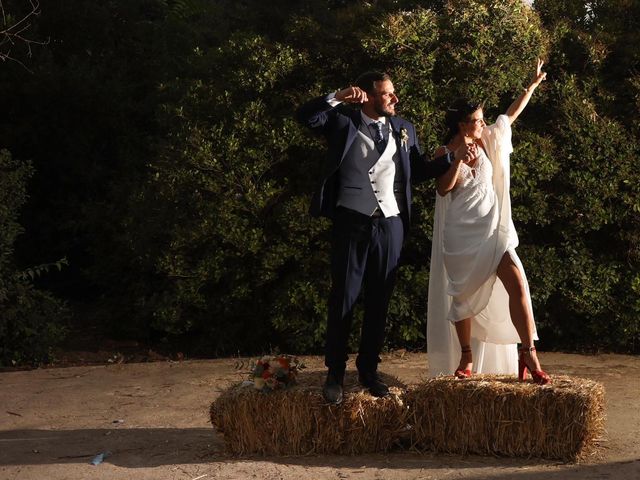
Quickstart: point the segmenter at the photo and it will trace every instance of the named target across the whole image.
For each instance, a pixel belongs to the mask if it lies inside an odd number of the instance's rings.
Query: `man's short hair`
[[[388,74],[380,72],[374,71],[370,71],[362,74],[355,80],[355,85],[365,92],[370,93],[374,91],[374,83],[389,80],[391,80],[391,78]]]

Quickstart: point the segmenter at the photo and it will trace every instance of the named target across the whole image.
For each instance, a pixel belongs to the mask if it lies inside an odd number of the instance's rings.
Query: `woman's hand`
[[[479,147],[476,143],[462,144],[454,150],[454,155],[455,159],[445,174],[442,175],[436,179],[436,188],[439,195],[444,196],[454,188],[458,177],[460,166],[463,163],[469,165],[474,163],[479,153]]]
[[[542,67],[544,63],[543,59],[538,59],[537,64],[536,71],[530,83],[529,89],[536,88],[540,83],[546,79],[546,72],[542,72]]]
[[[476,160],[479,154],[479,149],[478,144],[474,143],[470,143],[466,145],[467,151],[466,149],[466,154],[462,162],[468,165],[469,165],[473,164]]]
[[[475,143],[471,143],[467,144],[461,144],[454,152],[455,159],[464,163],[469,164],[474,162],[478,155],[478,145]]]
[[[535,73],[530,84],[518,97],[510,106],[505,113],[508,117],[511,125],[520,114],[528,103],[534,90],[537,88],[540,83],[546,79],[546,72],[541,71],[544,63],[542,59],[538,59]]]

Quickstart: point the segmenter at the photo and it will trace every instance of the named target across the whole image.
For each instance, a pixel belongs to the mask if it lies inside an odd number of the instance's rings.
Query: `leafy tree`
[[[117,334],[166,341],[168,345],[206,354],[250,353],[279,348],[294,352],[319,352],[323,345],[329,277],[329,221],[311,219],[306,212],[325,151],[324,143],[293,122],[293,110],[309,98],[347,85],[361,72],[374,68],[390,72],[400,99],[401,115],[416,123],[424,150],[432,151],[443,141],[443,111],[454,98],[464,95],[483,100],[488,118],[501,114],[528,80],[536,56],[546,57],[549,76],[514,127],[512,196],[521,254],[528,274],[543,348],[638,350],[640,297],[638,175],[633,163],[637,156],[639,104],[637,1],[624,0],[583,2],[536,0],[534,10],[519,0],[380,1],[370,2],[311,1],[231,2],[224,0],[146,0],[118,1],[72,0],[42,12],[33,34],[52,43],[34,53],[32,76],[17,65],[0,71],[0,87],[5,115],[0,118],[0,138],[18,158],[32,158],[35,172],[20,222],[29,233],[16,244],[17,269],[67,256],[71,265],[60,274],[35,281],[74,303],[85,303],[93,318]],[[415,215],[389,317],[388,347],[420,347],[424,342],[429,257],[434,194],[433,183],[415,187]]]
[[[4,2],[0,1],[0,15],[2,19],[0,26],[0,61],[4,62],[9,61],[15,62],[28,69],[23,62],[24,57],[31,57],[32,53],[32,45],[43,45],[48,42],[33,39],[30,35],[30,31],[33,19],[41,13],[39,0],[27,0],[11,5],[11,8],[5,8]]]
[[[0,150],[0,366],[28,363],[36,364],[50,359],[51,348],[64,336],[63,320],[65,311],[60,302],[47,293],[34,288],[31,282],[36,275],[50,267],[46,265],[21,271],[17,269],[13,261],[13,247],[18,236],[23,233],[22,227],[17,223],[18,213],[26,198],[26,183],[33,171],[31,164],[14,160],[7,150]]]

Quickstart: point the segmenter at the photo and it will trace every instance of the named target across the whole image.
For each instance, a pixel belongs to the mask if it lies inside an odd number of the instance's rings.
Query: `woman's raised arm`
[[[505,113],[508,117],[511,125],[524,109],[528,103],[534,90],[538,87],[541,82],[546,79],[546,72],[542,72],[542,66],[544,63],[541,59],[537,59],[537,66],[535,74],[531,81],[530,85],[526,88],[523,91],[509,107]]]

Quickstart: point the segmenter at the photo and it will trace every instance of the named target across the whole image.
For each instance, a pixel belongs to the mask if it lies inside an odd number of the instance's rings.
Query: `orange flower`
[[[281,357],[280,357],[277,359],[281,367],[287,370],[289,370],[290,367],[289,360],[285,358]]]

